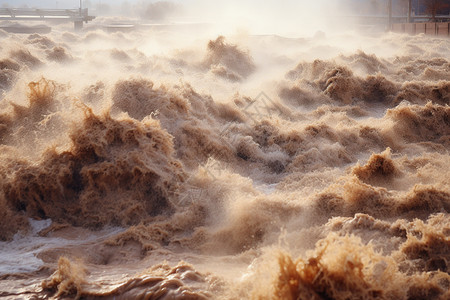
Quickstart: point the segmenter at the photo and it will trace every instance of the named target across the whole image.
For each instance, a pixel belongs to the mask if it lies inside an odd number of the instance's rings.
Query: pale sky
[[[7,4],[12,7],[19,7],[25,5],[30,7],[43,8],[57,8],[55,7],[62,8],[79,8],[80,0],[0,0],[0,6]],[[139,0],[89,0],[93,4],[98,4],[102,3],[113,4],[120,4],[127,1],[131,3],[141,1]],[[146,0],[145,2],[156,2],[154,1]],[[174,2],[179,2],[175,0]]]
[[[257,0],[89,0],[91,4],[92,13],[98,15],[97,8],[97,4],[106,4],[117,9],[110,11],[110,13],[119,14],[123,13],[126,15],[132,12],[140,14],[139,8],[136,8],[136,4],[146,4],[160,1],[164,1],[182,4],[183,17],[192,18],[206,22],[217,22],[221,20],[225,22],[235,22],[249,24],[261,23],[271,27],[278,26],[289,26],[294,28],[300,21],[303,27],[305,23],[321,23],[320,16],[322,17],[328,13],[335,13],[343,8],[342,2],[357,1],[370,1],[368,0]],[[11,7],[20,7],[24,5],[33,8],[57,8],[61,9],[65,8],[69,9],[78,8],[80,4],[80,0],[0,0],[0,8],[4,3]],[[129,12],[123,11],[121,4],[129,2],[131,10]],[[83,3],[88,2],[83,0]]]

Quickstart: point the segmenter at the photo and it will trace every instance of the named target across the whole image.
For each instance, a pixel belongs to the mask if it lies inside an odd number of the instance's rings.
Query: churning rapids
[[[177,299],[450,299],[450,39],[382,33],[362,36],[352,33],[291,38],[269,35],[192,33],[172,26],[113,33],[96,30],[74,33],[61,26],[46,34],[10,34],[0,31],[0,297],[11,299]]]

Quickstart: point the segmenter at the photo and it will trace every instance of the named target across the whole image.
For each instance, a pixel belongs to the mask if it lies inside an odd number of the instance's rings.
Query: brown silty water
[[[61,27],[46,35],[17,35],[0,32],[0,187],[0,296],[9,299],[337,299],[449,299],[450,229],[450,40],[388,33],[360,36],[355,33],[299,38],[264,35],[231,34],[224,36],[207,34],[188,40],[172,29],[109,33],[100,30],[72,33]]]

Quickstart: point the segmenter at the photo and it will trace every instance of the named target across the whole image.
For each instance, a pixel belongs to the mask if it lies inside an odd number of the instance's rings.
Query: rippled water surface
[[[114,299],[240,299],[448,299],[450,282],[450,40],[421,36],[408,36],[391,33],[365,34],[354,33],[328,34],[292,38],[276,35],[189,33],[190,28],[144,28],[126,33],[89,30],[75,33],[60,25],[47,34],[10,34],[0,30],[0,295],[9,299],[47,299],[51,298]]]

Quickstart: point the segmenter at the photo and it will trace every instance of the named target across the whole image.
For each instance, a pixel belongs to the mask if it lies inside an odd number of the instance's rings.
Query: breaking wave
[[[145,31],[107,34],[98,30],[77,34],[59,31],[44,35],[5,35],[0,51],[0,251],[4,255],[25,255],[18,245],[27,239],[37,260],[25,273],[1,271],[0,296],[18,298],[26,294],[38,297],[124,298],[323,299],[375,298],[396,299],[445,299],[449,298],[450,208],[450,123],[449,40],[442,40],[436,49],[434,39],[387,34],[365,40],[378,46],[388,41],[396,54],[349,49],[331,57],[315,54],[327,38],[293,39],[266,36],[201,38],[202,45],[188,45],[175,32]],[[45,222],[45,228],[34,229],[35,222]],[[50,247],[41,246],[48,239],[53,239]],[[271,50],[258,45],[270,43]]]

